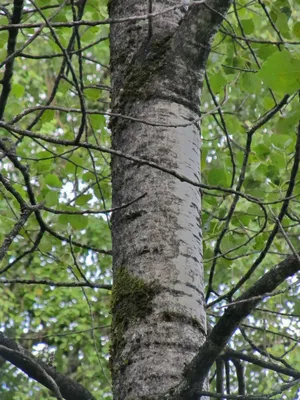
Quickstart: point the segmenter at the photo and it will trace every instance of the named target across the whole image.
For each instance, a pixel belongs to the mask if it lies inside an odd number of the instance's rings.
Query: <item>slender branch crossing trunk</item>
[[[198,189],[164,172],[118,157],[112,157],[113,188],[113,207],[129,202],[141,195],[147,195],[130,206],[114,213],[112,218],[114,283],[112,307],[113,318],[112,331],[111,361],[114,399],[126,400],[155,398],[181,382],[184,368],[191,360],[205,339],[206,331],[206,320],[204,307],[201,227],[200,223],[201,195]],[[222,14],[214,12],[202,4],[193,7],[187,12],[182,7],[149,19],[116,23],[111,26],[112,111],[131,118],[112,118],[111,123],[113,148],[128,154],[156,162],[162,166],[200,182],[200,153],[199,98],[210,42],[221,20]],[[147,1],[112,0],[109,7],[110,17],[115,19],[146,14],[150,8]],[[153,1],[152,12],[157,12],[178,4],[178,0]],[[219,1],[211,6],[222,4],[221,12],[227,10],[229,2]]]

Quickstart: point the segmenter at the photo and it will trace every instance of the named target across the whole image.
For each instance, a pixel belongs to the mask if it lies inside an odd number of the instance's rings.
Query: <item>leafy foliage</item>
[[[107,289],[111,283],[111,267],[110,210],[111,205],[109,107],[109,24],[103,22],[107,16],[107,3],[101,0],[61,2],[36,0],[25,3],[22,19],[23,28],[18,31],[14,49],[8,50],[9,39],[17,28],[7,29],[15,10],[13,2],[0,7],[0,78],[2,85],[0,104],[1,183],[0,188],[0,242],[4,250],[1,268],[0,295],[1,299],[0,328],[9,337],[18,339],[23,346],[45,361],[52,352],[56,368],[86,387],[100,399],[111,398],[108,365],[110,313],[110,293]],[[300,190],[296,143],[300,113],[298,91],[300,87],[300,2],[296,0],[240,1],[235,3],[215,38],[207,67],[206,82],[201,99],[202,121],[202,148],[204,259],[207,288],[208,316],[212,326],[223,313],[223,307],[258,279],[261,275],[288,255],[299,250]],[[232,339],[230,345],[233,349],[300,370],[298,343],[300,306],[298,281],[294,278],[283,284],[279,294],[265,298]],[[1,359],[0,394],[3,399],[51,398],[49,392]],[[245,372],[246,390],[249,394],[266,393],[279,390],[276,398],[294,400],[297,395],[297,386],[289,387],[282,395],[280,387],[285,378],[274,371],[265,371],[258,365],[247,363]],[[232,393],[237,391],[236,365],[227,359]],[[33,206],[27,218],[22,214],[22,203]],[[213,371],[211,386],[213,392],[216,384]],[[72,23],[81,19],[92,24]],[[240,281],[250,269],[248,280]],[[9,247],[4,248],[5,241],[10,239]],[[21,227],[13,231],[21,220]],[[74,285],[83,282],[81,287]]]

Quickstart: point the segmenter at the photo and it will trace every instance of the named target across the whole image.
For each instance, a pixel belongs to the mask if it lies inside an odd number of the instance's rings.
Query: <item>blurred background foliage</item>
[[[9,25],[14,6],[13,2],[3,0],[0,4],[0,77],[2,88],[3,124],[0,130],[0,137],[16,155],[24,170],[2,153],[0,158],[1,173],[26,202],[44,202],[40,210],[32,214],[12,242],[1,263],[0,270],[0,329],[46,362],[52,354],[55,367],[85,386],[99,399],[111,399],[108,363],[109,349],[111,263],[110,212],[111,202],[110,157],[108,152],[84,148],[81,143],[110,148],[109,115],[110,95],[109,46],[109,24],[100,23],[108,17],[106,0],[66,1],[48,0],[25,1],[20,30],[12,54],[8,52]],[[267,270],[299,248],[300,196],[299,172],[292,176],[300,108],[298,92],[300,85],[300,0],[241,0],[235,2],[212,45],[201,102],[202,120],[202,180],[210,189],[203,190],[203,245],[209,321],[213,325],[224,310],[223,306],[255,281]],[[260,307],[251,314],[229,343],[232,348],[300,370],[299,338],[300,334],[300,314],[299,283],[294,277],[280,287],[280,294],[264,299]],[[6,400],[51,399],[49,392],[0,358],[0,398]],[[266,393],[279,389],[287,380],[285,376],[245,362],[245,381],[248,394]],[[0,244],[20,219],[20,206],[11,192],[0,184]],[[233,394],[237,389],[236,366],[228,361],[225,368],[230,372],[227,383]],[[258,124],[287,95],[286,104],[263,125]],[[293,387],[273,398],[293,400],[297,398],[297,387]],[[238,283],[259,257],[260,261],[248,280],[240,288]],[[6,71],[13,57],[14,63],[6,102]],[[86,285],[107,285],[105,289],[97,287],[67,287],[68,282],[86,281]],[[278,224],[286,195],[292,180],[292,191],[287,208]],[[234,189],[251,197],[244,197],[219,190],[215,186]],[[83,134],[77,146],[65,146],[62,141],[72,141],[79,134]],[[211,391],[215,390],[215,373],[211,372]],[[90,25],[71,23],[80,20],[96,22]],[[57,143],[51,143],[42,137],[57,139]],[[29,132],[43,136],[33,138]]]

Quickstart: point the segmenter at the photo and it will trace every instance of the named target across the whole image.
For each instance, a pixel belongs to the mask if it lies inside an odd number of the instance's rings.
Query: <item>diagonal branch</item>
[[[184,373],[185,379],[173,392],[176,395],[171,399],[182,400],[199,400],[199,393],[201,392],[203,383],[207,376],[210,369],[218,356],[224,349],[229,340],[243,319],[246,318],[262,299],[257,297],[273,291],[288,278],[292,276],[300,270],[300,264],[296,255],[291,255],[277,265],[264,275],[243,294],[237,300],[238,303],[228,307],[226,311],[212,330],[205,342],[191,362],[186,368]]]
[[[61,374],[44,362],[35,357],[21,346],[11,339],[7,337],[0,331],[0,356],[20,369],[31,378],[35,380],[55,393],[58,399],[75,400],[95,400],[95,398],[89,391],[79,384],[71,379]]]
[[[17,357],[22,360],[23,360],[24,363],[29,363],[30,365],[34,365],[39,373],[44,378],[48,385],[46,386],[49,388],[53,391],[56,396],[58,400],[63,400],[63,397],[62,397],[59,389],[56,383],[50,375],[41,367],[37,361],[32,359],[25,354],[21,351],[14,349],[14,350],[2,345],[0,345],[0,353],[3,357],[3,355],[7,355],[13,357]]]
[[[225,353],[223,357],[230,359],[236,359],[245,361],[269,370],[272,370],[280,374],[282,374],[295,378],[299,379],[300,377],[300,371],[294,370],[296,369],[281,366],[270,361],[266,361],[259,358],[253,355],[249,355],[242,352],[239,352],[229,348],[225,350]]]

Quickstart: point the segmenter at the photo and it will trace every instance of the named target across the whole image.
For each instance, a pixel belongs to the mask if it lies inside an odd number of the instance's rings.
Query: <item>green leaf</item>
[[[259,159],[266,160],[267,157],[270,153],[270,148],[264,144],[262,143],[258,145],[254,147],[253,146],[253,150],[256,154]]]
[[[87,216],[81,215],[75,215],[77,216],[72,216],[72,218],[70,218],[70,223],[73,228],[77,230],[80,230],[86,228],[88,224],[88,220],[89,220]]]
[[[41,120],[43,123],[50,122],[54,120],[55,120],[55,111],[53,110],[45,110],[41,118]]]
[[[96,26],[92,27],[88,27],[84,32],[81,37],[82,42],[91,41],[96,40],[94,39],[97,34],[99,34],[99,31],[102,29],[99,27]]]
[[[47,194],[45,198],[46,204],[47,206],[51,207],[57,205],[59,200],[59,193],[55,191],[50,190]]]
[[[40,251],[45,252],[49,252],[52,248],[52,244],[50,239],[48,238],[50,237],[47,237],[43,238],[43,239],[39,245],[39,247]]]
[[[291,135],[281,134],[273,134],[271,140],[272,144],[281,150],[286,148],[291,144],[293,143],[293,137],[289,136]]]
[[[265,60],[269,58],[272,54],[276,53],[276,47],[273,45],[262,45],[264,46],[259,46],[257,52],[258,56],[263,60]],[[254,45],[253,47],[255,47]]]
[[[84,93],[87,99],[92,100],[97,100],[101,97],[101,93],[102,91],[98,89],[89,88],[84,90]]]
[[[45,183],[50,186],[53,187],[57,188],[61,188],[62,187],[62,183],[58,177],[57,175],[51,174],[47,174],[45,178]]]
[[[91,172],[87,172],[82,175],[82,180],[85,182],[90,182],[95,180],[95,175]]]
[[[292,12],[291,7],[291,6],[288,0],[278,0],[274,2],[272,2],[272,4],[271,17],[273,21],[274,22],[278,22],[278,15],[279,17],[282,13],[288,20],[290,17]]]
[[[240,21],[243,27],[244,31],[246,35],[249,35],[253,33],[255,29],[255,27],[253,19],[245,19]]]
[[[259,78],[258,74],[250,72],[244,72],[241,78],[241,85],[245,90],[247,92],[253,93],[258,92],[260,91],[262,87],[262,83],[260,78]]]
[[[224,91],[224,87],[226,86],[227,82],[227,81],[222,72],[219,72],[215,74],[211,76],[210,75],[209,81],[212,89],[215,94],[217,94]]]
[[[296,22],[293,26],[293,34],[298,38],[300,38],[300,22]]]
[[[6,47],[7,43],[8,36],[8,32],[7,31],[3,31],[1,32],[0,33],[0,48],[5,47]],[[8,23],[8,22],[6,18],[1,18],[0,21],[0,25],[3,20],[5,20],[6,21],[2,24],[5,25]],[[3,61],[2,59],[1,61]]]
[[[211,170],[208,174],[208,180],[209,184],[214,185],[218,185],[223,186],[225,187],[230,185],[231,179],[231,174],[227,171],[225,167],[223,168],[215,168]]]
[[[16,97],[16,98],[20,98],[23,97],[25,90],[24,86],[20,84],[13,84],[12,87],[12,92],[11,90],[12,95]]]
[[[82,195],[76,199],[75,204],[77,205],[84,206],[82,205],[87,205],[88,201],[93,198],[91,194],[86,194],[88,195]]]
[[[94,114],[93,114],[89,116],[90,124],[91,122],[92,127],[94,130],[103,129],[103,128],[106,124],[105,118],[104,115]]]
[[[49,121],[51,122],[46,122],[42,124],[42,126],[40,130],[41,133],[46,134],[52,134],[55,130],[55,121]]]
[[[61,224],[65,226],[66,224],[70,224],[74,230],[81,230],[87,227],[89,220],[90,219],[86,216],[82,215],[77,215],[61,214],[58,219]]]
[[[53,162],[50,160],[45,160],[38,162],[36,165],[37,172],[41,173],[46,172],[51,170],[53,166]]]
[[[258,74],[267,86],[279,93],[282,94],[292,93],[300,89],[300,60],[293,57],[290,53],[286,51],[281,51],[283,52],[278,52],[269,57],[262,67]]]

